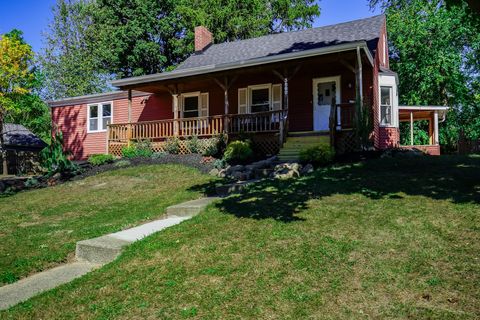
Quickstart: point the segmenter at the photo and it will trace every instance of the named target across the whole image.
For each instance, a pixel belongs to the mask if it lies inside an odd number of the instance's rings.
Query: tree
[[[35,78],[33,67],[33,52],[30,45],[26,44],[22,37],[22,31],[14,30],[9,33],[5,34],[0,37],[0,146],[3,162],[2,170],[3,174],[7,174],[7,167],[6,152],[4,144],[4,137],[3,126],[5,117],[8,113],[17,111],[19,106],[15,102],[23,96],[29,93],[34,82]]]
[[[109,89],[108,84],[109,75],[103,72],[97,59],[95,43],[87,31],[93,28],[92,15],[93,2],[84,0],[58,0],[53,8],[53,20],[50,24],[48,31],[44,35],[44,47],[40,55],[39,60],[42,72],[45,78],[42,96],[46,99],[55,99],[103,92]]]
[[[440,137],[441,143],[452,149],[455,148],[460,132],[468,132],[471,139],[480,139],[480,129],[478,121],[471,117],[472,113],[478,112],[480,64],[478,63],[480,55],[480,36],[478,32],[480,26],[479,19],[471,10],[465,1],[455,1],[448,4],[441,0],[372,0],[370,5],[380,5],[387,14],[391,68],[399,73],[400,79],[401,104],[428,105],[446,105],[451,107],[446,124],[441,127]]]
[[[106,84],[108,79],[143,75],[171,70],[193,51],[194,27],[201,24],[207,26],[214,34],[215,42],[238,40],[283,31],[300,29],[311,26],[314,18],[319,15],[319,8],[314,0],[226,0],[200,0],[196,1],[184,0],[57,0],[53,21],[46,36],[46,47],[41,56],[42,71],[46,77],[46,87],[44,97],[52,99],[101,92],[109,89]]]

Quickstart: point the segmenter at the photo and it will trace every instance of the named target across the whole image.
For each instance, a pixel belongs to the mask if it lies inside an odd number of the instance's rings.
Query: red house
[[[355,144],[361,112],[369,117],[373,127],[370,136],[376,149],[410,146],[400,146],[399,122],[404,121],[429,120],[430,144],[416,147],[431,154],[439,154],[438,124],[445,116],[447,107],[398,106],[398,75],[389,69],[386,23],[384,14],[374,17],[323,27],[270,35],[241,41],[213,44],[213,35],[204,27],[195,28],[195,52],[173,71],[112,81],[120,90],[115,92],[70,98],[50,102],[53,122],[63,133],[66,144],[77,159],[84,159],[91,154],[102,153],[120,154],[123,147],[134,141],[150,140],[155,151],[163,150],[167,139],[177,137],[182,141],[192,136],[207,139],[222,132],[233,140],[241,134],[249,134],[255,143],[269,154],[279,153],[285,160],[296,156],[298,140],[323,141],[333,144],[337,152],[348,152]]]

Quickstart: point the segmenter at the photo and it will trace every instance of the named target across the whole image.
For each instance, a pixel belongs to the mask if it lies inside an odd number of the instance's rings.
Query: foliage
[[[214,168],[219,169],[219,170],[225,168],[227,164],[225,160],[223,159],[216,159],[213,164],[214,166]]]
[[[414,145],[425,145],[429,144],[428,121],[422,120],[424,121],[414,121]],[[410,122],[400,122],[400,145],[411,145],[411,139]]]
[[[164,157],[169,153],[166,152],[157,152],[153,153],[151,157],[154,159],[160,159]]]
[[[372,142],[370,138],[370,135],[373,129],[373,117],[371,113],[371,103],[365,100],[362,106],[358,97],[355,106],[358,112],[356,112],[357,116],[356,119],[357,123],[356,126],[357,130],[356,131],[358,138],[359,143],[362,150],[368,150],[370,146],[371,148]]]
[[[111,163],[115,160],[114,159],[113,155],[109,154],[93,154],[88,158],[88,162],[92,165],[95,166],[99,166],[104,164]]]
[[[248,141],[243,141],[237,140],[229,143],[224,153],[223,159],[227,162],[231,164],[240,163],[245,163],[249,161],[253,156],[253,151],[251,147],[251,143]]]
[[[320,145],[313,147],[308,148],[300,151],[300,161],[304,163],[309,163],[315,166],[324,166],[332,162],[334,157],[334,153],[331,147],[327,144],[320,144]]]
[[[314,18],[321,12],[314,0],[230,0],[226,1],[210,0],[191,1],[187,0],[168,0],[164,1],[150,0],[139,1],[123,0],[58,0],[53,10],[53,20],[46,35],[44,51],[41,56],[42,68],[47,78],[46,97],[56,98],[106,91],[105,79],[118,78],[156,73],[171,70],[194,51],[194,26],[204,25],[212,31],[215,43],[243,39],[278,32],[302,29],[311,26]]]
[[[153,153],[152,149],[151,148],[151,142],[148,140],[144,140],[122,148],[122,157],[126,158],[147,157],[151,157]]]
[[[175,137],[171,137],[171,138],[166,139],[165,144],[165,151],[170,154],[178,154],[180,151],[180,142],[179,138]]]
[[[38,179],[37,179],[33,177],[29,178],[29,179],[25,181],[25,187],[28,188],[33,188],[38,186],[39,184],[39,183]]]
[[[53,8],[53,18],[44,37],[44,47],[39,58],[42,72],[45,76],[44,89],[42,93],[45,99],[56,99],[102,92],[108,91],[107,80],[111,77],[101,70],[97,55],[95,54],[96,46],[95,42],[89,34],[90,28],[94,28],[91,15],[94,5],[94,1],[78,0],[58,0]]]
[[[23,39],[21,31],[14,30],[9,33],[0,36],[0,148],[2,152],[3,165],[2,172],[7,170],[7,163],[5,151],[3,147],[4,139],[3,124],[8,114],[14,112],[19,112],[20,106],[15,102],[20,99],[31,91],[35,80],[35,74],[33,68],[33,52],[31,46],[26,43]]]
[[[64,151],[63,136],[60,131],[56,131],[54,135],[51,140],[50,145],[41,151],[40,156],[41,154],[42,166],[48,171],[48,175],[52,175],[56,173],[77,172],[79,169],[77,165],[72,162],[69,158],[69,153]]]
[[[480,105],[480,50],[480,16],[472,14],[471,10],[464,0],[454,1],[448,4],[441,0],[426,1],[422,0],[371,0],[371,6],[380,5],[387,14],[387,22],[389,34],[389,45],[391,68],[399,73],[400,80],[400,104],[415,105],[446,105],[451,107],[446,123],[440,127],[440,143],[446,145],[450,150],[455,149],[460,132],[466,132],[470,139],[480,139],[480,124],[478,120],[478,105]]]
[[[186,145],[187,147],[191,154],[192,153],[199,153],[200,151],[200,147],[199,140],[198,136],[193,136],[188,139],[187,138]]]

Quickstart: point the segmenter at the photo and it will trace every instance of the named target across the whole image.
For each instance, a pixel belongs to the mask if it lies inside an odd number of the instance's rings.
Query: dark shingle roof
[[[22,125],[16,124],[5,123],[3,126],[4,142],[7,147],[21,147],[39,149],[43,148],[47,145],[43,140],[38,137]]]
[[[335,45],[359,41],[366,41],[370,51],[374,53],[380,34],[381,28],[385,21],[385,15],[380,15],[369,18],[342,23],[334,25],[291,32],[282,33],[270,35],[249,39],[212,45],[202,52],[194,54],[184,61],[176,70],[180,70],[206,66],[215,64],[232,63],[238,61],[242,61],[270,56],[274,56],[288,53],[320,48]]]

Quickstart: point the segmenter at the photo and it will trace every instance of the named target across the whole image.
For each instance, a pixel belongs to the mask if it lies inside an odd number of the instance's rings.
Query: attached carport
[[[440,155],[439,132],[439,123],[445,120],[448,107],[444,106],[399,106],[399,122],[410,122],[410,130],[409,145],[401,145],[401,148],[407,148],[409,149],[413,148],[418,149],[431,155]],[[414,143],[414,121],[428,121],[428,128],[429,142],[428,144],[416,145]]]

